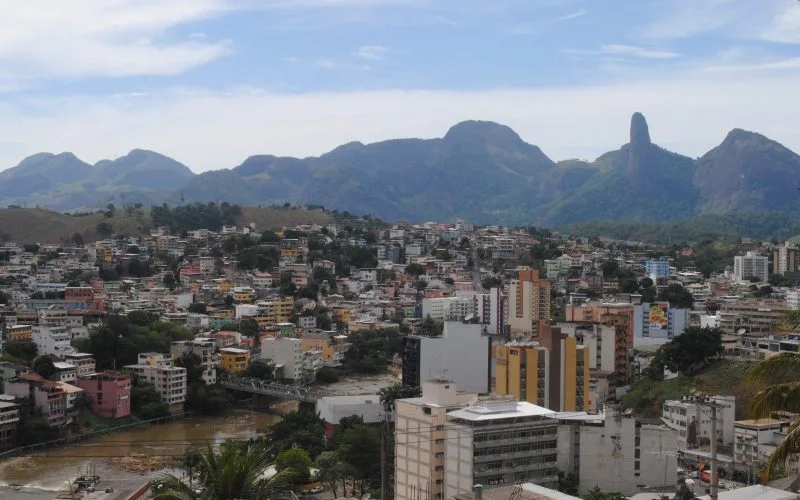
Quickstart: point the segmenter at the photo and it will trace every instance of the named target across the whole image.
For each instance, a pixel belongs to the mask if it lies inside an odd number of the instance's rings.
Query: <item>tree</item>
[[[209,444],[207,449],[196,461],[195,469],[199,478],[199,487],[193,488],[173,474],[163,474],[155,481],[153,500],[253,500],[270,497],[280,492],[287,491],[290,486],[292,471],[286,468],[268,479],[264,477],[264,471],[272,465],[271,451],[259,443],[245,442],[222,446],[219,452],[215,452]]]
[[[302,484],[306,484],[310,482],[311,476],[310,470],[313,463],[308,453],[304,450],[300,448],[294,448],[280,452],[276,459],[275,465],[278,472],[289,470],[291,475],[291,479],[292,487]]]
[[[358,487],[358,498],[363,497],[368,481],[374,482],[380,478],[380,456],[381,438],[375,427],[361,424],[352,427],[343,434],[338,451],[340,459],[352,469],[354,487]]]
[[[602,492],[599,487],[595,486],[596,487],[588,491],[583,497],[584,500],[627,500],[627,496],[623,495],[620,493],[608,493]]]
[[[426,272],[424,267],[419,264],[415,263],[410,263],[405,269],[406,274],[415,277],[415,278],[422,275]]]
[[[285,415],[281,420],[270,427],[268,431],[267,442],[275,452],[298,447],[307,451],[312,458],[316,458],[325,448],[325,422],[314,413],[294,411]]]
[[[671,306],[679,308],[691,309],[694,302],[694,299],[691,293],[679,284],[672,284],[658,294],[658,300],[664,302],[669,302]]]
[[[421,396],[421,388],[414,386],[404,385],[401,383],[395,383],[397,384],[382,388],[379,392],[380,400],[386,410],[393,413],[395,406],[395,401],[398,399],[404,399],[417,397]]]
[[[49,379],[55,375],[57,371],[52,360],[47,356],[40,356],[35,359],[32,366],[32,370],[44,378]]]
[[[224,303],[226,308],[229,309],[233,307],[235,302],[233,296],[231,295],[226,295],[224,299]]]
[[[31,342],[10,340],[3,345],[3,351],[7,354],[28,364],[29,364],[33,361],[37,354],[37,348],[35,343]]]
[[[347,466],[340,460],[337,452],[333,451],[325,451],[318,456],[314,464],[315,467],[318,471],[318,478],[333,494],[334,498],[339,498],[339,486],[341,486],[343,495],[346,488]]]
[[[266,230],[262,233],[260,241],[263,243],[276,243],[280,242],[280,238],[278,234],[270,230]]]
[[[193,302],[188,308],[188,312],[191,313],[202,314],[206,314],[207,310],[207,307],[205,303],[199,302]]]
[[[244,376],[264,380],[268,380],[270,381],[274,379],[274,365],[260,360],[253,360],[248,367],[244,375]]]
[[[699,327],[693,326],[685,329],[684,333],[673,339],[659,348],[657,355],[663,356],[664,366],[672,372],[685,373],[690,373],[707,364],[710,360],[718,357],[724,353],[724,348],[722,344],[722,332],[719,328]]]
[[[796,413],[800,411],[800,354],[791,352],[784,352],[759,363],[749,374],[749,379],[770,385],[754,397],[750,405],[750,414],[753,419],[770,418],[774,412],[785,412]],[[789,426],[786,432],[786,436],[776,448],[766,467],[765,473],[766,479],[782,471],[788,459],[800,452],[800,419]]]
[[[490,290],[490,289],[502,286],[502,278],[495,276],[488,276],[483,278],[481,282],[481,286],[486,290]]]
[[[113,226],[109,223],[104,221],[97,224],[96,228],[97,234],[103,237],[110,237],[113,233]]]
[[[253,319],[244,319],[239,321],[239,332],[243,335],[247,337],[256,337],[260,330],[260,328],[257,321]]]
[[[694,494],[690,488],[683,482],[677,491],[675,496],[675,500],[693,500],[696,498]]]
[[[82,235],[77,232],[72,235],[71,240],[72,243],[77,246],[83,246],[84,244],[84,239]]]
[[[329,384],[334,383],[339,381],[339,375],[338,371],[330,367],[325,366],[320,369],[316,374],[316,378],[317,382],[325,384]]]

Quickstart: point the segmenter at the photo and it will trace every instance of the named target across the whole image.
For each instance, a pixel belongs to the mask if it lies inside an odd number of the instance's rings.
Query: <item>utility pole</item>
[[[707,396],[683,396],[681,401],[692,403],[702,408],[710,409],[711,415],[711,475],[710,494],[709,496],[711,500],[718,500],[719,481],[718,472],[717,445],[717,419],[718,409],[727,408],[728,405],[717,401]]]

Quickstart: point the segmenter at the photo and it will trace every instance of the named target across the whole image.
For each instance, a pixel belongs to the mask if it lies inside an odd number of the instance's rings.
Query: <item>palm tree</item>
[[[768,418],[776,412],[800,413],[800,353],[785,352],[761,362],[751,370],[749,376],[753,379],[769,386],[757,394],[752,401],[750,407],[750,413],[753,418]],[[770,459],[765,472],[766,478],[781,470],[789,457],[800,452],[800,419],[788,426],[786,437],[778,446]]]
[[[288,490],[294,472],[288,469],[277,473],[271,477],[266,477],[265,472],[272,464],[273,455],[269,449],[258,443],[244,442],[223,445],[218,453],[209,446],[206,451],[200,454],[193,468],[198,474],[199,482],[193,486],[188,485],[175,475],[165,473],[156,482],[157,486],[154,500],[254,500],[266,499],[273,493]]]

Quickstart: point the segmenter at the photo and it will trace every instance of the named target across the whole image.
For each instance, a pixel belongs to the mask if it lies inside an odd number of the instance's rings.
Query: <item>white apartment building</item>
[[[277,371],[282,371],[282,378],[293,380],[313,378],[314,374],[322,367],[320,351],[312,351],[302,352],[302,340],[298,338],[275,337],[263,339],[261,345],[261,359],[273,362]]]
[[[445,377],[453,381],[464,390],[481,394],[489,392],[491,371],[491,337],[484,335],[482,324],[469,324],[453,321],[445,321],[442,336],[432,337],[409,335],[403,338],[403,384],[420,387],[423,381]]]
[[[56,371],[55,375],[52,379],[70,384],[74,384],[77,380],[77,371],[76,366],[70,363],[66,362],[54,362],[53,364]]]
[[[92,354],[82,353],[74,352],[76,353],[68,353],[63,356],[64,361],[73,365],[76,369],[76,374],[78,378],[87,376],[96,372],[96,362]]]
[[[259,272],[253,274],[252,281],[252,285],[254,289],[261,290],[268,289],[273,286],[273,278],[272,274],[268,273],[257,273]]]
[[[642,303],[634,306],[634,346],[663,343],[682,334],[689,325],[689,309],[675,308],[666,303]]]
[[[447,412],[463,408],[477,400],[477,395],[459,392],[452,381],[435,379],[422,383],[422,397],[397,400],[395,404],[395,500],[416,500],[421,497],[433,500],[444,498],[445,462]]]
[[[598,486],[603,491],[618,492],[630,497],[639,492],[644,485],[653,488],[673,488],[677,480],[677,432],[663,426],[642,424],[631,416],[616,413],[612,415],[608,414],[602,423],[588,421],[579,427],[579,481],[581,495]]]
[[[793,289],[786,292],[786,301],[787,307],[791,310],[800,310],[800,289]]]
[[[744,464],[753,470],[753,477],[769,460],[777,445],[785,439],[787,430],[792,421],[783,419],[766,418],[755,420],[744,420],[734,422],[734,460],[739,464]],[[786,468],[787,472],[797,472],[800,467],[800,457],[794,455],[787,460]]]
[[[556,487],[558,482],[557,449],[558,421],[551,410],[530,403],[511,400],[488,400],[478,402],[468,407],[448,413],[445,439],[445,497],[450,498],[457,494],[471,492],[475,484],[481,484],[485,488],[529,482],[549,487]]]
[[[124,366],[125,370],[136,374],[142,382],[149,384],[159,393],[164,401],[170,405],[181,404],[185,402],[187,386],[186,368],[174,367],[171,355],[156,353],[139,353],[137,364]]]
[[[742,282],[747,281],[752,277],[757,278],[761,282],[767,282],[768,278],[768,257],[760,255],[753,251],[749,251],[743,256],[734,256],[734,276],[737,280]]]
[[[216,355],[216,342],[212,339],[197,339],[188,341],[176,341],[171,343],[171,354],[174,360],[191,353],[200,359],[200,365],[202,369],[202,378],[205,384],[212,385],[216,383],[217,379],[217,368],[219,361]]]
[[[41,326],[33,326],[33,331],[32,338],[37,348],[37,353],[39,356],[46,355],[54,355],[61,358],[66,354],[74,353],[77,350],[71,345],[72,335],[66,326],[55,326],[51,327]]]
[[[434,320],[463,320],[466,316],[474,313],[474,304],[470,297],[438,297],[434,298],[424,298],[422,301],[422,317],[425,318],[429,317]]]
[[[662,405],[662,415],[661,419],[665,425],[678,432],[678,448],[682,451],[693,448],[709,446],[711,437],[711,413],[709,409],[689,401],[669,400]],[[735,406],[735,396],[715,396],[710,399],[723,406],[717,412],[717,441],[719,445],[729,446],[733,444],[734,436]]]

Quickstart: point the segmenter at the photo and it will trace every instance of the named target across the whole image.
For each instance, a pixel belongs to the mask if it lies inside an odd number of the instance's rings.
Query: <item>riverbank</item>
[[[189,417],[162,424],[113,430],[83,442],[35,451],[0,461],[0,498],[43,499],[54,499],[59,491],[66,491],[66,484],[89,467],[93,467],[102,479],[98,489],[104,490],[108,486],[114,487],[114,494],[103,499],[127,498],[121,495],[126,491],[133,491],[146,481],[155,477],[163,471],[167,462],[176,463],[189,447],[220,443],[230,439],[250,439],[262,435],[268,427],[280,419],[280,413],[293,409],[291,403],[277,408],[275,413],[258,413],[247,410],[234,410],[224,417]],[[158,468],[147,471],[138,467],[142,463],[157,464]],[[8,485],[22,485],[22,490],[15,490]]]

